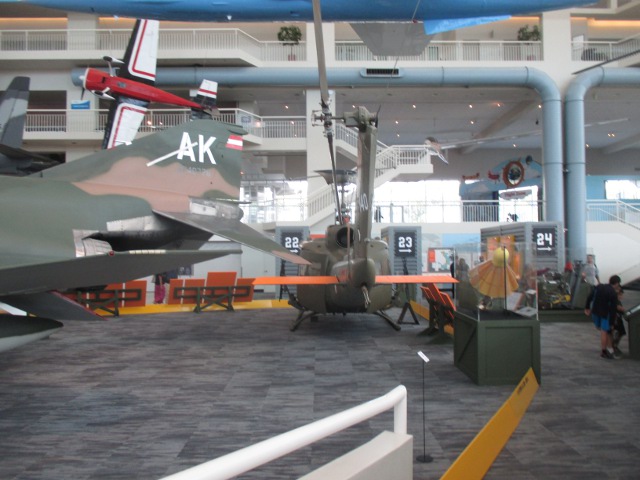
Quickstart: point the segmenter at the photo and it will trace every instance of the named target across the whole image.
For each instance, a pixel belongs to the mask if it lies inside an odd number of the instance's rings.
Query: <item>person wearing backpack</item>
[[[617,291],[620,287],[621,279],[617,274],[610,277],[608,284],[600,284],[596,286],[588,296],[585,307],[585,314],[591,317],[597,330],[600,330],[601,358],[606,359],[614,359],[613,348],[612,327],[617,315],[618,298]]]

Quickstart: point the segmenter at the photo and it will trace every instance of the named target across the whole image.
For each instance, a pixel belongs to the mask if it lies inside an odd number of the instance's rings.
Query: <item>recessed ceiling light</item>
[[[587,148],[590,148],[590,145],[589,144],[585,144],[586,149]]]
[[[284,106],[285,109],[289,109],[289,106],[287,105]]]
[[[469,104],[469,108],[472,109],[473,107],[473,105],[471,104]]]
[[[606,135],[608,135],[608,137],[613,138],[617,135],[616,134],[612,132],[610,132]]]
[[[538,104],[538,108],[541,109],[542,108],[542,104]]]
[[[473,125],[475,124],[475,121],[474,120],[470,120],[470,124]]]
[[[416,109],[417,108],[415,104],[413,104],[412,107],[414,109]]]
[[[517,144],[514,143],[513,146],[513,148],[517,148]]]
[[[395,120],[395,124],[399,124],[399,121],[397,120]]]

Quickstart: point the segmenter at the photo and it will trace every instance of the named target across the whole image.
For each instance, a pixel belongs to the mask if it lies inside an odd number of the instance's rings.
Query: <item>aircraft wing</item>
[[[250,227],[236,219],[217,217],[205,215],[189,213],[179,213],[154,211],[155,213],[178,222],[183,223],[188,225],[239,243],[275,256],[299,265],[306,265],[310,263],[301,257],[291,252],[279,244],[265,236],[260,234]]]
[[[7,295],[28,294],[53,290],[64,290],[72,288],[96,286],[126,281],[159,272],[166,271],[233,253],[240,254],[242,250],[235,248],[224,250],[198,250],[178,251],[152,250],[132,251],[82,257],[0,268],[0,301]]]
[[[111,106],[109,112],[104,135],[102,147],[104,149],[114,148],[122,144],[130,144],[134,139],[147,111],[148,102],[120,95],[119,95]]]
[[[119,69],[118,76],[122,78],[134,80],[149,85],[155,85],[159,31],[159,21],[140,19],[136,22],[125,53],[123,64]],[[102,148],[107,149],[123,144],[130,144],[135,137],[147,111],[148,102],[132,98],[125,95],[117,95],[115,104],[110,107]]]
[[[137,19],[125,53],[124,60],[124,65],[119,69],[118,76],[124,78],[130,79],[150,85],[154,85],[156,76],[157,55],[159,38],[159,22],[155,20]]]

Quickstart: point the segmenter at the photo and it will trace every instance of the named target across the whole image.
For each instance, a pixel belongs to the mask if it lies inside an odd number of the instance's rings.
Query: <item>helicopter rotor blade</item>
[[[341,208],[335,174],[336,166],[333,141],[334,136],[332,114],[329,106],[330,100],[327,77],[325,53],[320,0],[313,0],[313,16],[319,74],[320,92],[321,96],[322,120],[328,142],[331,160],[332,177],[334,188],[336,205],[339,223],[343,223]]]

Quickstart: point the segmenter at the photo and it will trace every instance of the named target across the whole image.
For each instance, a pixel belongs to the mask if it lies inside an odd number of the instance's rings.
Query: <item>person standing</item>
[[[597,330],[600,330],[601,358],[610,359],[614,359],[613,350],[612,327],[617,314],[618,299],[617,290],[620,286],[621,280],[617,274],[610,277],[608,284],[600,284],[596,286],[588,296],[585,307],[585,314],[591,317]]]
[[[593,255],[587,255],[587,262],[584,266],[582,270],[582,276],[586,283],[595,287],[596,285],[600,284],[598,268],[595,264],[595,260]]]
[[[165,293],[166,295],[166,289],[165,285],[168,281],[167,274],[165,272],[161,273],[155,274],[153,279],[154,283],[154,304],[160,304],[164,303]]]

